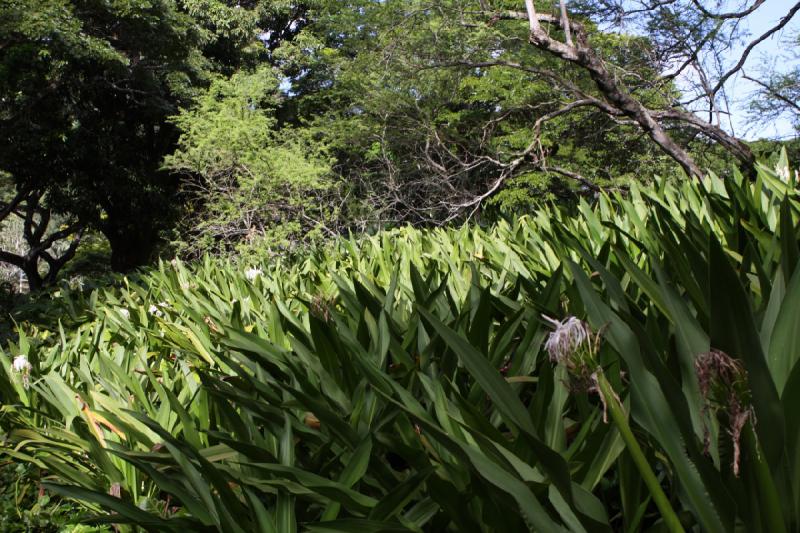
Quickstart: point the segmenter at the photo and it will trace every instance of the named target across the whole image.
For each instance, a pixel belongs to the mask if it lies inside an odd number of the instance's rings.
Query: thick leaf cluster
[[[800,378],[800,277],[797,224],[800,212],[795,181],[762,167],[755,183],[736,176],[675,185],[665,181],[581,204],[577,214],[545,206],[535,215],[484,230],[472,227],[424,232],[402,229],[338,242],[299,261],[266,263],[255,269],[209,259],[190,267],[168,263],[134,280],[120,279],[118,288],[85,293],[61,292],[50,306],[63,325],[24,329],[3,355],[0,389],[6,456],[37,465],[47,473],[47,489],[80,501],[98,513],[94,521],[134,524],[149,530],[236,531],[633,531],[664,524],[618,430],[603,421],[603,404],[593,392],[570,391],[564,368],[552,365],[542,347],[551,326],[540,317],[579,316],[603,334],[597,360],[627,413],[635,437],[686,531],[788,531],[800,525],[798,382]],[[741,432],[741,464],[737,476],[731,467],[733,450],[723,414],[709,419],[699,388],[694,361],[714,348],[738,360],[745,371],[755,418]],[[11,368],[12,359],[21,354],[32,364],[28,389]]]

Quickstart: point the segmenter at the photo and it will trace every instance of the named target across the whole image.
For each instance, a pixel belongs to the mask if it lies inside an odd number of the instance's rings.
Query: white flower
[[[25,373],[30,371],[32,365],[30,363],[27,358],[23,355],[18,355],[20,356],[15,357],[12,364],[12,367],[15,372]]]
[[[258,277],[263,275],[263,271],[261,269],[255,268],[251,268],[247,270],[246,269],[245,274],[246,278],[250,281],[254,280]]]
[[[555,330],[550,334],[545,344],[545,348],[548,352],[552,362],[566,362],[584,343],[591,344],[591,331],[588,324],[573,316],[568,317],[561,321],[542,316],[555,326]]]
[[[23,387],[28,390],[30,382],[30,373],[32,366],[28,359],[23,355],[19,355],[15,357],[12,363],[12,369],[13,371],[21,374]]]
[[[124,318],[129,319],[130,317],[130,313],[128,309],[126,308],[120,308],[119,312]]]
[[[163,313],[157,305],[151,304],[148,309],[148,313],[149,313],[155,316],[159,317],[163,315]]]

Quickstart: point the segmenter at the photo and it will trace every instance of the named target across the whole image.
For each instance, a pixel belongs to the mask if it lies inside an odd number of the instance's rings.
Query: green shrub
[[[182,132],[176,152],[165,159],[165,167],[174,172],[185,175],[184,192],[189,205],[181,227],[181,240],[175,244],[180,253],[190,256],[248,249],[258,244],[274,247],[289,247],[297,243],[310,240],[308,233],[318,231],[334,216],[321,200],[334,185],[331,169],[332,160],[326,152],[326,146],[303,129],[284,128],[276,134],[276,109],[280,103],[279,76],[267,67],[251,73],[238,73],[229,79],[219,77],[190,109],[184,110],[172,119]]]
[[[80,511],[76,504],[51,496],[41,489],[38,470],[23,463],[7,462],[0,466],[0,531],[7,533],[25,532],[100,533],[108,529],[71,524]]]

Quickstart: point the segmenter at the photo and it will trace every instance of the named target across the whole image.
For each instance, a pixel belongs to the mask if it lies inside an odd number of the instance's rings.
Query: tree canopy
[[[54,256],[53,243],[66,239],[77,246],[84,232],[100,232],[110,244],[112,268],[122,271],[148,262],[163,249],[189,254],[238,250],[252,242],[269,242],[277,251],[314,238],[399,224],[438,225],[474,217],[490,219],[508,211],[527,211],[543,198],[564,201],[659,174],[700,179],[707,168],[722,170],[732,163],[750,175],[756,156],[731,127],[730,80],[745,77],[758,88],[748,108],[763,121],[789,115],[796,122],[797,68],[752,70],[747,60],[763,42],[790,26],[800,4],[784,7],[766,32],[747,36],[741,26],[765,1],[708,3],[697,0],[594,0],[539,2],[470,0],[315,2],[301,3],[261,0],[7,0],[0,8],[0,169],[11,190],[2,215],[28,220],[28,252],[18,257],[2,256],[46,284],[72,255]]]
[[[163,232],[181,213],[178,178],[162,168],[166,156],[174,151],[179,133],[170,118],[200,95],[216,72],[228,73],[257,64],[267,55],[260,37],[269,23],[286,24],[273,9],[258,1],[246,5],[212,1],[133,0],[121,2],[11,0],[0,7],[0,169],[11,175],[18,188],[37,190],[51,210],[76,217],[81,227],[92,227],[103,233],[110,243],[112,267],[123,270],[149,261]]]

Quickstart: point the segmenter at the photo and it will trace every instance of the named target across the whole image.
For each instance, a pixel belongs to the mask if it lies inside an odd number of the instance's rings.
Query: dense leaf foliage
[[[570,1],[440,0],[288,2],[281,0],[7,0],[0,4],[0,218],[15,245],[0,250],[0,261],[24,272],[32,291],[56,283],[84,240],[107,239],[110,268],[125,272],[163,257],[249,251],[263,246],[277,253],[326,237],[406,225],[429,227],[477,219],[484,223],[535,209],[542,198],[570,201],[660,176],[703,175],[702,167],[718,172],[734,161],[754,179],[755,152],[725,124],[733,99],[728,93],[754,47],[789,24],[800,8],[790,6],[776,26],[739,53],[741,60],[725,71],[750,16],[763,2],[739,14],[717,15],[695,0]],[[760,75],[760,93],[749,98],[753,113],[763,122],[795,113],[796,71],[783,66]]]
[[[469,0],[447,0],[431,6],[414,2],[356,2],[344,7],[337,3],[323,4],[314,12],[315,19],[298,38],[276,49],[276,61],[291,78],[295,113],[329,141],[337,159],[335,169],[346,179],[354,195],[370,204],[367,213],[352,213],[352,219],[370,228],[383,221],[420,224],[464,217],[457,205],[470,201],[490,187],[506,171],[510,175],[495,203],[506,210],[529,210],[537,198],[549,193],[568,197],[592,184],[600,186],[624,183],[643,168],[668,174],[676,169],[648,140],[635,134],[636,127],[610,119],[593,106],[577,106],[572,114],[562,111],[573,99],[567,86],[587,94],[595,94],[594,83],[589,76],[528,45],[525,24],[499,16],[502,10],[520,8],[512,2],[498,2],[490,9]],[[593,36],[607,57],[620,63],[619,76],[640,91],[647,102],[664,102],[670,97],[646,87],[655,77],[644,39],[606,34],[593,29]],[[553,79],[555,70],[564,80]]]
[[[312,239],[315,230],[320,231],[336,206],[328,206],[326,191],[333,186],[331,163],[323,144],[314,140],[302,129],[276,128],[275,109],[281,101],[278,76],[268,68],[249,74],[239,73],[229,78],[216,79],[192,108],[183,111],[172,120],[182,132],[176,152],[164,159],[166,168],[186,175],[184,191],[191,198],[190,219],[180,228],[182,253],[196,255],[206,252],[223,252],[241,248],[288,247],[289,243]]]
[[[363,238],[337,241],[298,261],[245,265],[209,259],[192,266],[168,263],[112,288],[83,293],[60,290],[49,305],[28,310],[52,313],[20,327],[19,338],[1,356],[3,453],[48,472],[47,490],[84,502],[104,522],[131,524],[150,530],[308,531],[579,531],[640,530],[655,525],[706,531],[791,531],[800,524],[797,395],[800,285],[797,178],[783,160],[777,172],[762,168],[755,183],[738,176],[675,185],[665,181],[581,203],[575,212],[555,206],[484,231],[475,227],[428,231],[398,229]],[[567,316],[582,318],[598,338],[591,370],[600,388],[575,386],[569,365],[554,364],[543,349],[554,320]],[[679,522],[664,522],[665,509],[676,511]]]
[[[119,268],[143,263],[148,259],[166,220],[153,214],[167,211],[176,181],[157,171],[175,133],[165,122],[181,102],[189,100],[208,67],[199,50],[204,40],[200,27],[170,1],[93,2],[84,7],[64,0],[33,1],[15,0],[0,7],[0,119],[2,170],[10,174],[19,189],[30,187],[48,192],[48,203],[57,211],[71,214],[103,231],[115,250],[114,263]]]
[[[294,16],[291,8],[259,1],[239,2],[232,5],[224,1],[129,0],[118,2],[87,2],[75,0],[13,0],[0,4],[0,174],[11,179],[18,190],[34,189],[49,209],[76,217],[82,225],[94,228],[110,241],[112,267],[119,271],[149,263],[165,232],[182,214],[178,178],[162,168],[163,158],[174,151],[179,133],[169,119],[201,93],[215,74],[231,75],[238,68],[248,69],[264,62],[269,52],[259,35],[272,29],[277,43],[294,33],[284,28]]]

